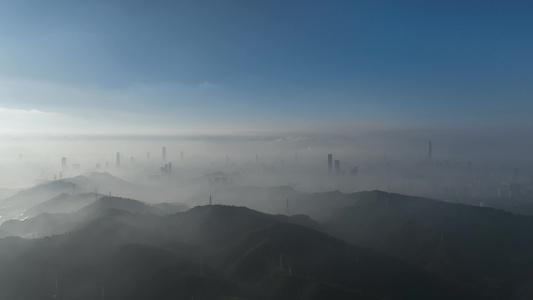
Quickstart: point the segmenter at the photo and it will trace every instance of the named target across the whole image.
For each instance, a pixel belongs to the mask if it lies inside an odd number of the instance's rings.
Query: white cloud
[[[0,107],[0,115],[17,116],[37,116],[54,115],[54,113],[45,112],[40,110],[34,109],[16,109],[10,108]]]

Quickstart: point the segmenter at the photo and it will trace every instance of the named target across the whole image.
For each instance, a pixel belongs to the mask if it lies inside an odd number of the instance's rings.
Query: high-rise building
[[[350,176],[357,176],[358,174],[358,167],[357,166],[353,167],[350,171]]]
[[[169,164],[166,164],[160,168],[161,172],[161,175],[164,176],[165,176],[171,173],[172,171],[172,163],[167,163]]]
[[[118,151],[116,154],[116,167],[119,168],[120,166],[120,154]]]
[[[166,161],[166,148],[164,145],[162,148],[162,160],[165,161]]]
[[[62,169],[62,170],[66,170],[67,168],[67,159],[66,157],[62,157],[61,161]]]
[[[340,160],[335,160],[335,173],[336,175],[340,175],[341,173],[340,164]]]
[[[429,140],[428,145],[428,160],[431,160],[432,158],[432,144],[431,140]]]
[[[333,156],[332,154],[328,154],[328,174],[331,175],[333,170]]]

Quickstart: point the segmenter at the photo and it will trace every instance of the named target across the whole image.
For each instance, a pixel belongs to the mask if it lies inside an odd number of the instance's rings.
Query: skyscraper
[[[67,169],[67,159],[66,157],[62,157],[61,161],[62,169],[63,171]]]
[[[164,145],[162,148],[162,160],[165,161],[166,161],[166,148]]]
[[[332,154],[328,154],[328,174],[330,175],[332,174],[333,166],[333,158]]]
[[[335,160],[335,173],[336,175],[340,175],[341,171],[340,166],[340,160]]]
[[[120,154],[118,151],[116,154],[116,167],[119,168],[120,166]]]

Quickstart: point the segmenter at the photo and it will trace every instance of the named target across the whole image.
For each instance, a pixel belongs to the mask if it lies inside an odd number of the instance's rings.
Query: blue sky
[[[169,134],[263,132],[343,132],[363,128],[508,126],[525,127],[533,125],[530,119],[533,102],[533,2],[527,1],[167,1],[52,1],[2,1],[0,5],[0,134],[19,133],[116,133]]]

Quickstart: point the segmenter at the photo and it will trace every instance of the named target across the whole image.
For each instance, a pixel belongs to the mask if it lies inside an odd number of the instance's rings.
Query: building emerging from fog
[[[335,173],[337,176],[341,174],[340,161],[341,160],[335,160]]]
[[[167,175],[172,173],[172,163],[167,163],[169,164],[166,164],[160,168],[161,174],[162,176]]]
[[[222,172],[218,171],[211,174],[208,174],[207,176],[209,183],[209,185],[211,188],[230,186],[234,185],[235,181],[241,176],[237,173],[229,174]]]
[[[62,157],[61,162],[61,166],[63,171],[65,171],[67,168],[67,159],[66,157]]]
[[[356,166],[354,167],[350,170],[350,176],[354,176],[354,177],[358,175],[358,167]]]
[[[210,188],[226,187],[234,185],[243,180],[243,176],[236,172],[230,174],[219,171],[204,175],[200,177],[191,180],[190,182],[193,183],[203,184],[207,183]]]
[[[116,154],[116,167],[119,168],[120,166],[120,154],[118,151]]]
[[[162,148],[162,159],[165,163],[166,161],[166,148],[164,145]]]

